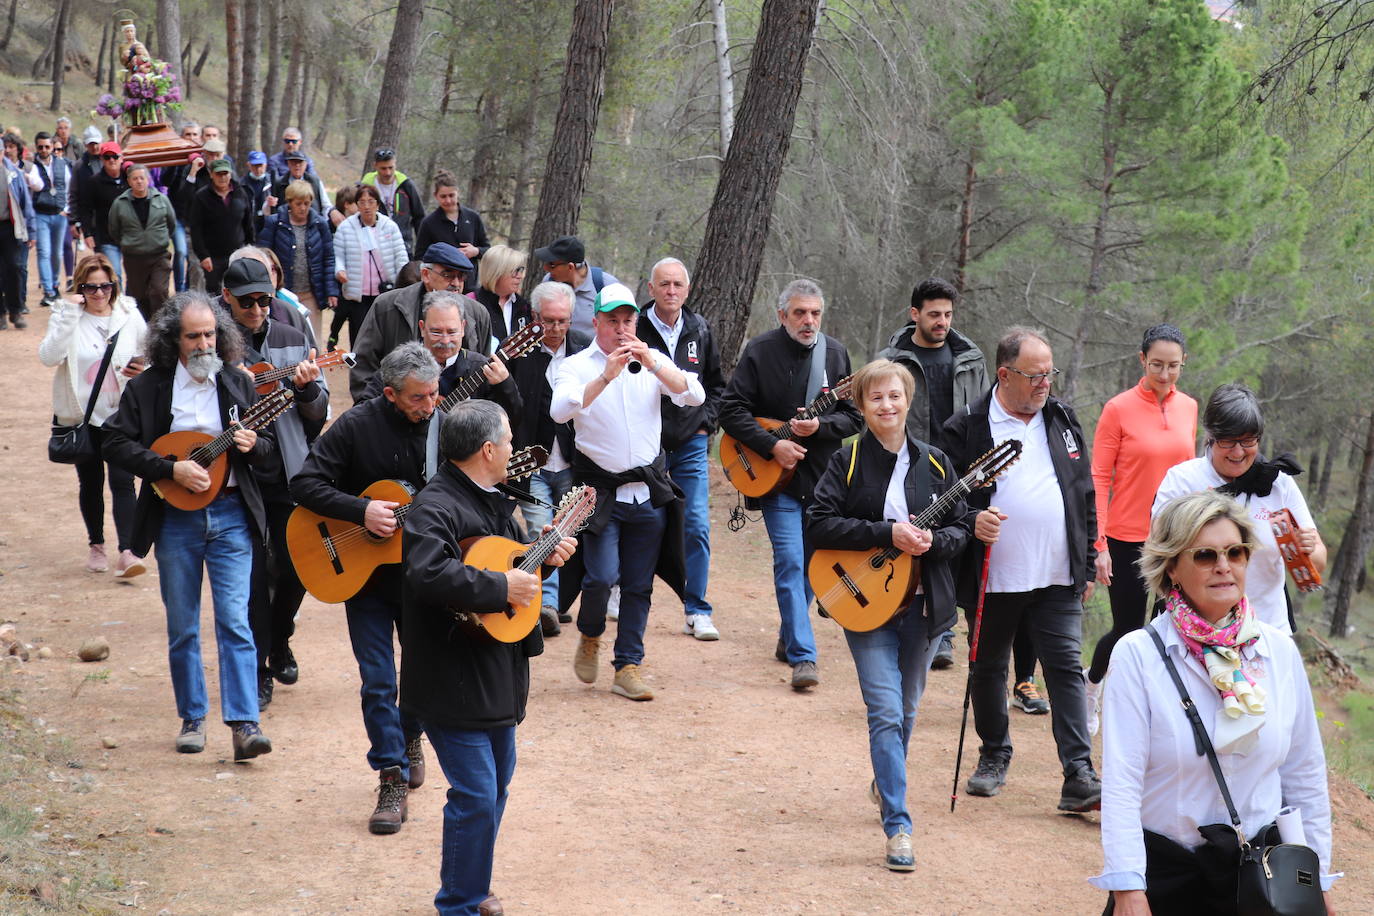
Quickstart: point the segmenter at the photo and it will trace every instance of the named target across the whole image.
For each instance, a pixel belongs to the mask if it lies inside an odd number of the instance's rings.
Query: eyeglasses
[[[1147,370],[1152,373],[1158,374],[1167,371],[1173,372],[1180,371],[1185,364],[1184,362],[1171,362],[1167,363],[1156,360],[1152,360],[1146,363]]]
[[[517,268],[511,272],[511,276],[518,278],[523,278],[526,274],[526,268],[522,266]]]
[[[1247,438],[1219,439],[1214,440],[1214,446],[1221,451],[1229,451],[1238,446],[1244,449],[1256,448],[1260,440],[1258,436],[1245,437]]]
[[[571,262],[559,261],[555,261],[553,262],[544,262],[544,267],[547,273],[553,270],[552,269],[566,265]]]
[[[440,339],[461,339],[464,335],[463,329],[449,329],[432,327],[426,324],[425,332],[429,337]]]
[[[274,296],[265,296],[253,297],[239,297],[237,305],[242,309],[247,310],[252,308],[269,309],[273,301]]]
[[[553,319],[541,318],[537,321],[546,328],[557,328],[568,327],[571,323],[571,319]]]
[[[1247,565],[1252,551],[1252,545],[1245,543],[1238,543],[1229,546],[1220,552],[1215,548],[1209,547],[1189,548],[1182,551],[1182,555],[1190,556],[1194,564],[1203,568],[1214,568],[1218,562],[1220,555],[1223,551],[1229,565]]]
[[[110,295],[115,288],[115,284],[111,282],[104,282],[102,283],[83,283],[78,288],[79,292],[86,295],[98,293],[106,295]]]
[[[1007,367],[1012,371],[1030,381],[1032,385],[1051,384],[1054,378],[1061,374],[1061,370],[1053,368],[1047,373],[1030,374],[1014,367]]]

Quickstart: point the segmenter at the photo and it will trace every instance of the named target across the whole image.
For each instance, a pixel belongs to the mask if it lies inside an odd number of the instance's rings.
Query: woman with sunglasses
[[[380,212],[381,194],[373,185],[359,185],[356,200],[358,211],[338,225],[335,235],[336,278],[342,289],[337,308],[348,320],[350,347],[356,348],[358,332],[376,296],[395,287],[396,276],[409,260],[401,232],[395,221]],[[332,333],[328,349],[334,349],[338,341]]]
[[[1195,456],[1198,406],[1194,399],[1176,389],[1186,357],[1185,339],[1178,328],[1164,323],[1145,330],[1138,356],[1143,376],[1135,386],[1109,400],[1104,407],[1094,436],[1092,463],[1098,528],[1096,580],[1109,588],[1113,628],[1097,641],[1090,667],[1084,672],[1088,702],[1088,730],[1095,735],[1098,731],[1100,686],[1113,648],[1120,637],[1142,626],[1146,618],[1146,588],[1135,567],[1150,525],[1150,511],[1158,485],[1170,468]]]
[[[1273,822],[1283,806],[1298,807],[1306,843],[1319,856],[1321,889],[1331,887],[1331,822],[1324,752],[1301,654],[1283,631],[1259,619],[1246,594],[1255,570],[1254,548],[1261,530],[1239,502],[1210,490],[1176,497],[1157,512],[1141,552],[1140,571],[1151,590],[1162,596],[1165,613],[1116,643],[1104,689],[1103,787],[1101,817],[1104,869],[1091,883],[1112,893],[1106,912],[1121,916],[1148,914],[1236,914],[1237,835],[1207,757],[1199,754],[1180,696],[1154,639],[1157,635],[1197,709],[1220,763],[1245,836],[1274,842]]]
[[[57,367],[53,385],[54,423],[74,426],[84,417],[109,340],[118,334],[108,368],[100,382],[89,425],[93,443],[99,448],[103,440],[102,425],[117,407],[125,384],[143,370],[145,360],[141,355],[147,327],[134,299],[120,294],[117,276],[109,260],[102,254],[92,252],[78,262],[74,278],[77,302],[61,299],[54,305],[45,336],[37,351],[43,365]],[[88,533],[89,549],[86,566],[90,572],[104,572],[109,568],[104,535],[104,489],[107,463],[100,457],[75,465],[79,484],[79,506]],[[145,572],[144,562],[131,551],[135,505],[132,474],[111,464],[108,473],[118,545],[115,572],[117,578],[131,578]]]
[[[1188,460],[1170,469],[1159,486],[1151,513],[1156,516],[1167,503],[1181,495],[1214,488],[1239,500],[1255,524],[1254,555],[1250,561],[1248,599],[1259,619],[1288,634],[1294,630],[1285,588],[1286,569],[1269,521],[1270,513],[1287,508],[1297,522],[1300,547],[1320,573],[1327,564],[1327,551],[1303,496],[1293,478],[1302,471],[1291,454],[1283,453],[1270,462],[1260,455],[1259,445],[1264,429],[1264,420],[1255,393],[1239,382],[1217,387],[1207,402],[1202,419],[1207,443],[1203,457]]]

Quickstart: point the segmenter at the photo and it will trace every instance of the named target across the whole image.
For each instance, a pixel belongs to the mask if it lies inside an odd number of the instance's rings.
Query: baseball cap
[[[254,150],[248,153],[247,158],[248,165],[255,165],[266,164],[268,160],[265,152]]]
[[[618,283],[613,283],[605,286],[596,297],[594,307],[595,312],[611,312],[620,307],[627,306],[639,310],[632,293],[625,285]]]
[[[245,257],[230,263],[223,276],[223,287],[236,297],[254,294],[265,294],[273,297],[276,291],[267,268],[263,263],[251,257]]]
[[[85,130],[82,135],[83,144],[101,143],[103,139],[103,135],[97,127],[93,126],[88,126]]]
[[[459,250],[455,246],[445,243],[433,243],[425,251],[421,259],[423,264],[438,264],[456,270],[470,271],[473,267],[472,262]]]
[[[122,155],[121,147],[118,143],[111,141],[106,141],[99,147],[99,153],[102,157],[107,154]]]
[[[308,161],[306,156],[298,150],[292,150],[284,153],[284,159],[287,161]]]
[[[568,262],[576,264],[585,261],[585,247],[582,241],[575,236],[564,236],[556,239],[546,247],[536,249],[534,253],[536,259],[542,263]]]
[[[212,173],[217,172],[227,172],[232,173],[233,169],[229,160],[225,158],[218,158],[209,163],[209,169]]]

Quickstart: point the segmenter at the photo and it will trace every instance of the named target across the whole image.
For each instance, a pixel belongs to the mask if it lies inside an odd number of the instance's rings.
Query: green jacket
[[[148,193],[150,202],[148,219],[146,226],[141,223],[132,202],[133,190],[124,191],[113,203],[107,217],[107,229],[110,237],[126,255],[143,256],[165,252],[171,243],[176,224],[176,218],[172,203],[167,196],[150,187]]]

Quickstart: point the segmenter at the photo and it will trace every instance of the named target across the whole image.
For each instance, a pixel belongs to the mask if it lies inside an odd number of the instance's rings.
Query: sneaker
[[[20,315],[13,317],[12,322],[14,328],[20,330],[27,329],[28,325],[22,313]],[[26,308],[24,312],[28,312]]]
[[[262,732],[257,722],[235,722],[230,724],[232,731],[232,739],[235,762],[239,762],[262,755],[270,753],[272,749],[271,742]]]
[[[378,835],[388,835],[397,833],[408,817],[407,802],[408,787],[400,766],[383,768],[379,774],[378,800],[368,823],[369,832]]]
[[[130,550],[126,549],[121,551],[117,560],[114,572],[115,579],[131,579],[147,572],[144,561]]]
[[[296,684],[299,676],[298,664],[288,643],[284,643],[280,648],[275,650],[269,655],[268,666],[276,680],[288,686]]]
[[[904,833],[899,833],[888,838],[886,842],[885,865],[889,870],[905,872],[914,871],[915,867],[910,834]]]
[[[557,609],[548,605],[543,605],[540,611],[540,622],[542,635],[546,637],[558,636],[561,632],[561,626]]]
[[[620,585],[612,586],[608,599],[606,614],[607,619],[613,621],[618,621],[620,608]]]
[[[639,665],[627,664],[616,672],[612,688],[612,692],[636,701],[652,700],[654,696],[653,692],[644,682],[641,675]]]
[[[588,684],[594,683],[598,675],[599,638],[581,635],[581,639],[575,654],[573,665],[574,671],[579,680]]]
[[[791,682],[793,689],[800,690],[815,687],[819,682],[817,662],[813,661],[802,661],[793,666],[793,671]]]
[[[952,667],[954,663],[953,635],[949,630],[942,635],[937,651],[932,660],[931,665],[931,670],[942,670]]]
[[[1030,715],[1044,715],[1050,712],[1049,703],[1041,696],[1033,679],[1018,683],[1012,693],[1011,705]]]
[[[274,690],[274,684],[273,677],[270,671],[260,671],[258,674],[258,703],[260,711],[266,709],[272,702]]]
[[[1083,764],[1072,774],[1065,778],[1058,807],[1060,811],[1079,813],[1101,809],[1102,782],[1090,764]]]
[[[88,559],[86,563],[86,568],[89,572],[98,573],[102,573],[108,571],[108,564],[106,552],[103,544],[91,544],[89,548]]]
[[[786,647],[784,642],[780,637],[776,644],[774,656],[776,660],[785,664],[787,663]]]
[[[203,718],[184,720],[181,730],[175,742],[176,751],[180,753],[199,753],[204,750],[206,741],[204,722]]]
[[[1000,758],[981,755],[974,773],[966,782],[966,791],[970,796],[991,797],[997,795],[1005,784],[1009,763]]]
[[[1089,678],[1088,669],[1083,669],[1083,676],[1086,696],[1087,714],[1087,727],[1090,736],[1096,736],[1100,728],[1100,711],[1102,682],[1094,683]]]
[[[45,293],[40,301],[40,306],[44,308],[49,308],[57,301],[57,297],[56,293]]]
[[[573,622],[572,614],[560,610],[557,613],[558,620],[560,624],[565,624]]]
[[[425,762],[422,745],[422,737],[417,735],[406,743],[406,753],[409,771],[408,784],[408,789],[418,789],[423,785],[425,778]]]
[[[718,630],[714,625],[710,614],[693,614],[686,616],[683,632],[688,635],[692,635],[697,639],[703,641],[714,641],[719,639],[720,635]]]

